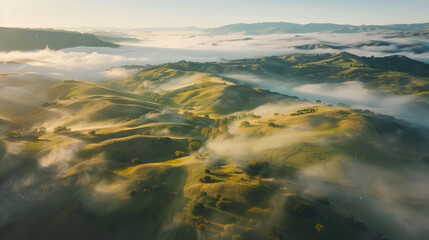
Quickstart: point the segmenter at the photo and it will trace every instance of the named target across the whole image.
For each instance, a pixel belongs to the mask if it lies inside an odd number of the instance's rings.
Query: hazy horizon
[[[361,25],[377,25],[423,23],[428,23],[429,19],[425,10],[429,8],[429,2],[420,0],[408,1],[406,5],[401,1],[365,1],[346,3],[336,0],[332,0],[321,2],[309,0],[299,2],[271,0],[267,2],[258,0],[246,1],[239,0],[232,3],[223,0],[214,2],[189,0],[180,2],[168,0],[154,2],[130,0],[124,1],[111,0],[107,1],[101,1],[97,0],[90,3],[81,0],[56,2],[52,0],[41,0],[32,2],[4,0],[0,4],[0,26],[6,27],[53,28],[168,28],[194,26],[204,28],[209,28],[238,23],[273,22],[288,22],[301,24],[314,23],[327,23]]]

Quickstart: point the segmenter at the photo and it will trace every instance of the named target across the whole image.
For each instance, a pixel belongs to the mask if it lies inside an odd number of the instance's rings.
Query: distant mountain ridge
[[[205,30],[207,33],[217,35],[242,32],[247,35],[257,35],[272,34],[289,33],[293,34],[322,32],[343,33],[353,33],[379,31],[388,33],[394,32],[427,31],[429,28],[429,23],[409,24],[376,25],[363,25],[359,26],[344,24],[320,23],[299,24],[284,22],[263,22],[261,23],[255,23],[247,24],[243,23],[227,25],[215,28],[210,28]]]
[[[119,47],[119,45],[106,41],[104,41],[92,34],[50,29],[35,29],[13,28],[8,28],[0,27],[0,51],[25,51],[49,48],[55,50],[80,46],[91,47],[109,47],[114,48]]]

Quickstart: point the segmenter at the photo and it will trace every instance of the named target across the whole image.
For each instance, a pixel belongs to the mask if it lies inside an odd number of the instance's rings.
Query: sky
[[[341,0],[207,0],[92,0],[0,0],[0,26],[9,27],[109,27],[129,28],[146,27],[183,27],[187,26],[212,27],[235,23],[248,23],[269,21],[303,23],[335,23],[361,25],[369,24],[416,23],[429,22],[429,0],[361,0],[357,1]]]

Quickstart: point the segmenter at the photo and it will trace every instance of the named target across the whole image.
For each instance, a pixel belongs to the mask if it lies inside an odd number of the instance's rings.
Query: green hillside
[[[240,76],[254,76],[261,79],[274,80],[299,86],[304,84],[325,83],[340,83],[348,81],[361,81],[368,89],[384,90],[392,94],[422,94],[428,91],[429,83],[429,64],[413,60],[403,56],[395,55],[384,57],[361,57],[345,52],[339,52],[331,54],[299,54],[287,56],[277,56],[249,59],[234,60],[226,62],[200,63],[183,61],[175,63],[171,63],[150,67],[143,67],[140,73],[136,74],[132,79],[128,79],[126,84],[133,86],[134,82],[138,82],[147,79],[151,81],[146,75],[152,72],[162,69],[170,69],[169,72],[175,72],[170,77],[175,77],[176,71],[192,73],[208,73],[216,77],[222,77],[234,82],[234,77],[238,76],[237,82]],[[154,76],[161,77],[159,74]]]
[[[83,33],[49,29],[34,29],[12,28],[8,28],[0,27],[0,51],[25,51],[49,48],[55,50],[80,46],[91,47],[107,47],[116,48],[120,46],[118,45],[107,41],[103,41],[94,35]]]
[[[48,100],[30,114],[27,121],[3,133],[0,143],[0,181],[7,183],[0,186],[3,213],[0,219],[0,239],[233,239],[421,239],[427,232],[417,219],[426,217],[427,204],[421,196],[415,193],[411,177],[427,176],[429,133],[427,129],[414,127],[391,117],[370,112],[313,102],[249,86],[222,75],[229,73],[258,73],[262,76],[301,76],[303,81],[315,81],[309,74],[310,68],[335,81],[344,81],[339,75],[347,71],[355,72],[356,78],[374,85],[388,70],[417,81],[425,82],[426,70],[421,63],[400,57],[382,58],[359,58],[348,53],[321,55],[303,55],[240,60],[223,63],[199,63],[181,62],[143,68],[126,79],[100,83],[71,79],[55,83],[47,89]],[[394,209],[413,212],[417,208],[419,213],[399,219],[415,223],[415,232],[406,231],[389,215]],[[399,196],[389,194],[385,189],[404,192]],[[15,120],[2,118],[2,124],[11,124]],[[379,181],[379,175],[385,175],[386,182]],[[381,206],[390,209],[386,214]],[[363,76],[361,68],[369,74]]]

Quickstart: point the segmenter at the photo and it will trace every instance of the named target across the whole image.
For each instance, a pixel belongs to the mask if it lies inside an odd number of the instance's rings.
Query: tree
[[[273,127],[274,128],[279,126],[274,123],[271,122],[269,123],[268,124],[269,127]]]
[[[66,134],[71,132],[71,128],[67,128],[66,126],[59,126],[55,128],[54,129],[54,133],[59,134]]]
[[[210,137],[211,132],[211,128],[207,127],[205,127],[201,130],[201,134],[206,137],[208,137],[206,138]]]
[[[186,156],[186,154],[182,151],[176,150],[175,153],[176,158],[180,158]]]
[[[200,180],[201,182],[205,183],[209,183],[213,180],[212,179],[210,176],[207,175],[203,176]]]
[[[190,142],[188,146],[188,151],[190,152],[194,152],[199,150],[201,146],[202,145],[198,142]]]
[[[137,191],[133,190],[129,192],[129,196],[133,198],[136,198],[138,195]]]
[[[198,216],[202,214],[205,208],[203,203],[198,202],[198,203],[195,204],[192,208],[192,209],[191,213],[196,216]]]
[[[312,198],[315,200],[320,203],[325,205],[329,205],[330,204],[329,199],[324,196],[320,195],[316,195]]]
[[[265,162],[259,161],[251,161],[248,166],[244,169],[245,172],[251,176],[255,176],[259,175],[264,176],[269,176],[270,174],[270,167],[268,162],[264,161]]]
[[[205,169],[204,172],[207,174],[211,174],[211,171],[209,169]]]
[[[135,159],[131,159],[133,160],[131,161],[133,165],[137,165],[141,164],[141,162],[139,158],[133,158]]]
[[[322,224],[320,223],[316,223],[315,225],[315,229],[316,233],[322,236],[326,235],[327,231],[326,227]]]
[[[244,240],[244,237],[243,236],[239,234],[236,234],[232,236],[231,240]]]
[[[92,136],[96,135],[96,131],[94,130],[92,130],[87,133],[91,136]]]
[[[201,197],[206,198],[208,196],[207,192],[203,191],[200,193],[200,195]]]

